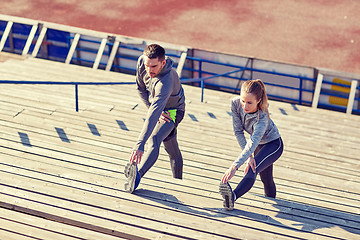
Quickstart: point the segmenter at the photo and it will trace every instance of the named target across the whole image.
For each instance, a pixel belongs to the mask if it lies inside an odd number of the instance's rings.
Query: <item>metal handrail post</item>
[[[201,80],[201,102],[203,102],[204,88],[204,80]]]
[[[200,84],[201,88],[201,102],[203,102],[204,88],[204,80],[202,80]],[[202,62],[200,59],[199,64],[199,77],[201,80],[202,76]]]
[[[299,89],[299,101],[298,102],[300,106],[302,103],[302,92],[303,80],[300,76]]]
[[[77,113],[79,109],[78,98],[78,85],[79,84],[75,83],[75,101],[76,111]]]

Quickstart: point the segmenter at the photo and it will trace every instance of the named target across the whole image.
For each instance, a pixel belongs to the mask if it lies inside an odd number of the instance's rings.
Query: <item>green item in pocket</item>
[[[167,111],[169,112],[171,118],[175,124],[176,115],[177,111],[176,109],[172,109]]]

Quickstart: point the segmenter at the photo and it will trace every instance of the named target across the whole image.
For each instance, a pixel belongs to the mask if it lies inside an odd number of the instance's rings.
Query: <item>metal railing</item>
[[[235,73],[243,71],[249,71],[251,76],[253,72],[263,73],[280,76],[292,78],[299,79],[299,87],[293,87],[279,84],[264,82],[265,85],[281,88],[294,90],[298,91],[298,98],[289,98],[281,96],[268,94],[268,96],[274,98],[286,101],[295,102],[298,104],[305,104],[309,105],[312,103],[309,101],[304,101],[302,97],[304,92],[314,93],[315,90],[303,89],[304,81],[309,81],[315,84],[317,79],[308,77],[294,75],[272,71],[263,70],[245,66],[241,66],[213,61],[197,58],[192,57],[188,57],[189,60],[198,61],[199,65],[198,69],[190,68],[184,68],[184,70],[188,70],[193,72],[197,72],[200,78],[188,79],[184,79],[184,82],[201,82],[201,88],[203,89],[206,85],[216,87],[223,88],[235,91],[240,91],[239,87],[234,88],[229,86],[210,83],[206,83],[206,80],[218,77],[224,77],[230,80],[239,81],[246,81],[252,78],[247,78],[230,76],[228,75]],[[217,74],[212,72],[204,71],[203,72],[202,68],[203,63],[209,63],[223,66],[232,68],[236,68],[240,69],[221,74]],[[202,78],[203,75],[213,75],[210,77]]]
[[[43,52],[51,55],[52,45],[55,49],[68,52],[59,56],[46,56],[50,59],[68,63],[72,62],[79,65],[121,72],[135,74],[137,57],[141,54],[147,42],[144,40],[114,35],[50,23],[42,23],[14,17],[8,17],[1,15],[3,19],[2,29],[1,46],[6,51],[24,55],[30,54],[34,57],[47,58],[43,55],[38,53],[44,45],[47,50]],[[328,81],[321,82],[318,93],[315,87],[318,83],[318,74],[310,74],[315,78],[267,70],[252,67],[253,58],[248,58],[247,63],[242,65],[225,63],[192,56],[185,56],[188,63],[180,67],[186,74],[180,79],[184,83],[199,83],[201,90],[201,102],[204,98],[204,88],[208,87],[220,89],[231,92],[238,92],[241,81],[251,79],[254,73],[283,77],[288,81],[297,80],[291,84],[280,84],[264,81],[270,88],[287,90],[293,94],[287,95],[275,94],[285,92],[281,90],[270,93],[268,98],[305,105],[314,106],[314,99],[318,102],[320,94],[341,98],[349,99],[350,105],[346,107],[330,105],[316,102],[316,107],[323,107],[347,112],[360,113],[357,106],[349,111],[349,106],[353,106],[355,102],[359,103],[360,99],[358,98],[359,86],[352,86],[349,95],[333,92],[321,91],[322,84],[339,85]],[[32,81],[32,84],[59,84],[74,85],[77,93],[78,85],[126,84],[112,82],[107,83],[61,82],[44,82]],[[174,54],[170,52],[166,55],[180,60],[184,60],[182,55]],[[48,39],[47,33],[53,35],[62,34],[65,36],[55,39]],[[15,43],[8,48],[6,44],[8,38]],[[29,81],[12,81],[16,84],[29,84]],[[208,67],[204,71],[203,66],[205,65],[214,64],[213,70]],[[180,46],[176,46],[182,50],[171,49],[178,53],[186,50]],[[20,31],[12,31],[13,26],[19,27]],[[227,79],[226,83],[219,81],[213,79]],[[123,60],[129,63],[125,66],[120,64]],[[107,62],[100,62],[104,55]],[[239,77],[231,75],[242,72]],[[81,58],[89,55],[95,58]],[[347,84],[340,87],[351,88]],[[216,69],[224,67],[222,72]],[[79,43],[84,41],[85,45]],[[86,42],[90,43],[88,47]],[[314,68],[314,72],[318,71]],[[248,66],[249,61],[251,66]]]
[[[75,109],[77,113],[79,110],[79,103],[78,86],[81,85],[120,85],[131,84],[135,84],[135,82],[70,82],[50,81],[28,81],[8,80],[0,80],[0,84],[21,84],[26,85],[24,84],[31,85],[74,85],[75,89]]]

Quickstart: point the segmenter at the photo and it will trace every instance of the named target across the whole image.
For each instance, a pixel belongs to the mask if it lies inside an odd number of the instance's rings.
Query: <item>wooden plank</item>
[[[25,191],[22,192],[24,197],[20,199],[13,194],[4,192],[0,194],[5,201],[0,201],[0,206],[6,208],[11,208],[15,211],[32,215],[52,221],[58,222],[78,228],[81,228],[96,232],[103,235],[109,235],[115,238],[136,239],[151,239],[165,235],[159,231],[154,233],[145,227],[141,229],[137,226],[133,226],[123,221],[125,217],[121,216],[117,219],[109,219],[106,215],[105,211],[88,207],[89,211],[80,211],[82,204],[77,203],[69,204],[63,203],[55,198],[47,197],[47,202],[43,202],[39,199],[35,200],[30,198],[38,195]],[[168,239],[176,239],[170,235]],[[126,218],[131,222],[131,216]],[[78,211],[76,211],[76,207],[80,207]],[[0,187],[6,191],[5,187]]]
[[[36,57],[39,51],[44,39],[46,32],[47,32],[47,28],[44,26],[42,26],[41,31],[37,40],[33,51],[31,56],[34,57]]]
[[[110,54],[107,64],[105,71],[110,71],[112,67],[113,63],[114,60],[119,47],[119,45],[120,43],[118,39],[115,39],[115,41]]]
[[[188,200],[191,199],[195,200],[193,196],[192,198],[190,197],[184,198],[177,194],[176,197],[177,195],[178,199],[184,199]],[[246,217],[241,217],[241,222],[243,223],[247,221],[248,220],[252,221],[250,217],[249,219]],[[145,195],[149,197],[151,202],[151,191],[145,191]],[[204,203],[209,204],[208,200],[204,201],[194,201],[192,202]],[[318,218],[313,224],[321,226],[320,222],[316,222],[320,220]],[[59,194],[62,196],[66,195],[65,193],[61,194],[61,192],[58,192],[59,190],[58,186],[56,189],[58,189],[57,192]],[[142,215],[143,217],[145,213],[143,207],[135,207],[138,208],[142,208]],[[172,187],[168,188],[166,186],[166,191],[169,192]],[[56,181],[52,181],[55,182],[59,183],[63,182],[58,180]],[[187,202],[186,206],[191,206],[193,205],[189,205],[188,201],[185,202]],[[263,220],[258,219],[254,221],[259,221],[261,222]],[[43,190],[47,192],[45,193],[49,193],[49,191],[48,190]],[[283,233],[283,229],[282,231],[278,232],[279,233],[282,235],[281,233]],[[193,207],[195,207],[196,210],[196,205],[198,205],[199,204],[195,204]],[[257,225],[254,223],[252,225],[254,227]],[[294,221],[297,219],[292,218],[292,221]],[[39,187],[38,189],[43,189],[43,187]],[[196,213],[198,211],[192,210],[194,211],[191,211]],[[45,181],[47,182],[51,181],[49,180],[51,179],[47,180]],[[130,197],[134,195],[126,195]],[[172,215],[166,214],[166,216],[170,216]],[[343,231],[340,231],[342,232],[338,234],[343,234]],[[135,200],[136,201],[136,196],[134,200],[133,196],[133,201]],[[310,224],[310,223],[307,219],[308,224]],[[69,183],[71,182],[67,181],[65,182]],[[282,220],[283,224],[285,224],[284,220],[283,222]],[[15,171],[19,173],[21,172],[17,171]],[[264,214],[264,209],[262,211]],[[180,191],[176,191],[174,192],[178,192]],[[198,212],[198,214],[200,213],[202,212]],[[126,202],[127,203],[122,203],[124,204],[128,203]],[[328,223],[324,223],[327,224],[328,226]],[[323,227],[320,227],[320,228],[321,229]],[[94,189],[93,186],[92,189]],[[152,189],[151,186],[150,189]],[[50,191],[50,192],[54,192],[52,191]],[[144,202],[144,200],[141,201]],[[146,199],[145,202],[147,202]],[[215,207],[214,211],[216,209]],[[316,210],[319,211],[319,209]],[[340,220],[339,224],[341,222]],[[321,233],[317,233],[320,234],[322,234]],[[72,195],[73,197],[73,192]],[[198,195],[201,196],[203,195]],[[76,208],[79,209],[81,208]],[[209,208],[212,209],[214,208]],[[300,221],[302,220],[297,220]],[[50,185],[49,187],[51,187]],[[81,195],[83,195],[82,193]],[[169,196],[171,196],[170,194]],[[180,209],[182,209],[181,207]],[[177,214],[179,214],[178,212]],[[321,230],[319,231],[321,232]],[[150,196],[149,195],[150,193]],[[350,225],[350,222],[349,223]],[[291,226],[291,223],[290,224]]]
[[[340,202],[345,203],[344,201],[340,201]],[[78,174],[77,173],[77,175],[78,175]],[[161,176],[161,175],[160,174],[160,176]]]
[[[165,155],[165,160],[163,155],[162,155],[156,165],[165,169],[168,169],[168,164]],[[197,167],[201,167],[196,164],[190,164],[195,166],[186,165],[189,173],[191,172],[197,175],[201,174],[201,171],[197,172],[195,171]],[[41,146],[36,143],[38,142],[33,140],[32,142],[33,146],[34,147]],[[219,170],[216,171],[215,176],[218,174],[218,179],[221,175],[221,167],[219,172]],[[211,178],[213,174],[211,171],[205,175]],[[124,154],[123,154],[118,155],[126,158],[128,154],[125,151]],[[62,159],[67,159],[68,157],[59,155],[59,160]],[[78,144],[73,147],[77,149],[83,149]],[[340,191],[343,191],[343,188],[341,186],[341,182],[337,181],[335,182],[339,182],[340,186],[339,187]],[[276,174],[277,176],[283,178],[281,171],[279,170],[280,172],[279,174]],[[99,155],[100,159],[104,160],[105,155]],[[87,157],[85,158],[92,159],[96,159],[96,157],[85,156]],[[289,181],[291,179],[295,180],[297,178],[292,177],[288,177]],[[341,198],[344,196],[339,193],[340,202],[341,202]],[[100,167],[99,164],[97,164],[95,163],[94,167]],[[47,149],[51,149],[52,148],[51,145],[50,146],[46,146]],[[15,149],[17,148],[15,143],[15,145],[11,148]],[[47,155],[45,151],[44,153],[40,154],[45,156]],[[291,171],[287,170],[291,176],[292,169]],[[55,157],[57,155],[51,154],[51,156]],[[122,170],[122,168],[120,168],[119,171],[120,173]],[[74,161],[74,157],[72,157],[72,162]],[[101,167],[100,169],[105,169],[105,167]],[[311,191],[312,187],[307,190]],[[9,143],[5,145],[11,146]],[[279,168],[277,166],[277,169],[282,169],[281,167]],[[111,157],[110,156],[109,161],[111,161]],[[297,181],[301,181],[301,177],[300,179]],[[82,155],[86,153],[83,153],[83,154],[79,153],[80,154]],[[325,182],[327,181],[325,177]],[[98,149],[101,151],[101,148]],[[97,150],[96,150],[97,153],[99,151]],[[125,162],[121,163],[124,164],[125,164]],[[95,149],[93,145],[94,150],[95,151]],[[45,138],[44,141],[46,142]],[[81,163],[81,161],[78,162]],[[288,168],[289,167],[285,168],[288,169]],[[295,183],[291,184],[294,185],[294,184]],[[37,152],[39,151],[34,151]]]
[[[161,156],[161,160],[158,161],[158,164],[156,165],[161,166],[165,164],[166,166],[164,166],[165,168],[168,164],[167,162],[166,164],[166,160],[164,161],[162,161],[162,157]],[[339,189],[343,189],[342,188],[341,182],[337,181],[334,182],[339,182],[340,186],[339,184]],[[300,182],[302,177],[303,178],[304,177],[304,173],[302,173],[302,176],[299,175],[300,179],[299,180]],[[159,161],[164,162],[164,164],[162,164],[159,165],[160,162]],[[327,181],[325,177],[324,181],[325,179],[325,182],[333,182],[331,181]],[[290,171],[288,169],[290,168],[288,167],[286,167],[287,171]],[[125,153],[124,157],[128,157],[126,156],[127,154]],[[74,147],[79,148],[78,144],[77,146]],[[291,179],[294,177],[289,177],[289,179]],[[281,177],[281,174],[279,174],[279,177]],[[209,167],[210,167],[210,165],[206,166]],[[103,169],[105,168],[103,167],[102,167]],[[49,140],[44,140],[47,141]],[[307,176],[306,179],[308,178]],[[209,175],[208,173],[207,175]],[[219,174],[218,176],[220,176]],[[309,195],[311,195],[310,193]],[[15,146],[14,147],[15,149]],[[211,175],[210,176],[211,178]],[[341,199],[341,196],[340,197]]]
[[[355,97],[355,95],[358,83],[358,80],[352,80],[351,85],[351,86],[348,102],[347,107],[346,114],[350,114],[352,113]]]
[[[70,63],[72,58],[75,51],[80,38],[80,34],[78,33],[76,33],[73,40],[69,51],[67,57],[65,61],[65,64],[69,64]]]
[[[103,38],[99,47],[96,58],[95,59],[94,63],[92,68],[94,69],[98,69],[99,64],[101,60],[104,50],[106,46],[107,40],[107,38]]]
[[[171,214],[168,209],[157,208],[156,213],[153,206],[140,203],[134,195],[133,201],[123,201],[119,198],[115,201],[115,197],[108,197],[87,191],[79,192],[77,194],[71,189],[63,191],[61,186],[56,186],[51,183],[42,184],[42,181],[25,178],[15,177],[3,172],[1,181],[4,185],[0,186],[2,198],[13,205],[15,198],[8,195],[14,196],[15,191],[24,196],[23,198],[28,200],[17,199],[16,205],[30,209],[34,209],[37,211],[54,213],[61,218],[64,216],[71,216],[74,220],[78,219],[86,223],[93,224],[95,220],[99,226],[103,226],[112,229],[116,224],[118,229],[130,228],[130,226],[138,226],[138,235],[140,229],[147,229],[149,233],[153,237],[160,234],[171,237],[197,239],[225,239],[227,235],[233,235],[233,228],[222,228],[218,226],[214,229],[214,220],[203,218],[201,223],[199,217],[186,214],[182,214],[178,211],[176,215]],[[27,180],[18,191],[8,186],[7,176],[11,177],[14,183],[17,178],[21,181]],[[20,190],[28,187],[28,183],[34,185],[38,186],[40,191],[32,191]],[[247,235],[252,236],[250,228]],[[51,201],[54,204],[43,204]],[[240,229],[244,227],[239,226],[234,228]],[[226,226],[226,224],[216,223],[220,225]],[[194,225],[199,226],[197,230]],[[254,237],[256,230],[253,234]]]
[[[0,52],[2,51],[6,43],[6,39],[7,40],[12,27],[13,23],[12,21],[8,21],[5,29],[2,35],[0,43]]]
[[[58,113],[53,113],[56,115]],[[100,119],[100,121],[101,121],[101,120]],[[136,134],[135,133],[135,135],[136,135]],[[134,137],[135,137],[135,136],[134,135]]]
[[[323,74],[319,73],[318,74],[318,75],[315,88],[312,102],[312,106],[313,108],[317,108],[320,96],[321,88],[322,88]]]
[[[79,174],[75,175],[73,176],[79,176]],[[188,197],[188,199],[191,199],[191,197]],[[172,187],[168,188],[171,189],[171,188]],[[203,202],[205,201],[200,201]],[[102,183],[101,185],[103,185]],[[166,189],[168,189],[167,187]],[[129,196],[131,196],[130,194]],[[180,199],[182,199],[181,197]],[[35,167],[35,169],[36,169],[36,168]],[[91,180],[90,179],[90,181],[91,181]],[[58,181],[57,180],[57,182],[58,182]],[[105,185],[106,185],[106,184],[105,183]],[[150,186],[151,186],[151,185],[150,184]],[[187,190],[187,192],[188,192],[188,191]],[[208,204],[208,203],[207,202],[207,204]],[[194,207],[195,207],[195,206],[194,205]],[[262,211],[263,211],[263,210],[262,209]]]
[[[31,45],[36,33],[38,27],[37,25],[33,25],[30,32],[24,47],[22,53],[23,57],[25,55],[27,55]]]
[[[122,171],[141,127],[145,109],[131,87],[120,88],[104,87],[103,92],[96,94],[98,87],[83,88],[82,94],[86,103],[100,106],[113,103],[111,111],[104,111],[97,107],[78,113],[57,108],[49,115],[40,108],[49,108],[45,100],[48,93],[61,99],[65,96],[72,96],[65,91],[43,86],[36,89],[29,87],[20,90],[17,104],[11,103],[13,88],[1,95],[0,116],[0,149],[2,184],[7,186],[1,194],[16,194],[12,197],[6,197],[5,203],[28,209],[34,209],[46,215],[59,216],[55,208],[46,207],[48,203],[61,199],[58,207],[68,207],[68,211],[79,208],[84,213],[97,213],[96,208],[104,209],[104,215],[117,220],[121,217],[111,211],[107,206],[114,206],[125,214],[133,214],[132,223],[141,225],[143,218],[151,236],[156,237],[173,235],[174,239],[179,238],[179,232],[185,232],[185,237],[206,238],[215,231],[215,236],[227,238],[268,239],[275,235],[281,239],[356,239],[360,234],[360,217],[358,196],[360,191],[360,167],[357,152],[359,124],[356,117],[328,111],[315,111],[308,107],[272,102],[272,117],[278,125],[286,144],[283,156],[275,163],[274,174],[278,190],[277,199],[264,198],[261,180],[256,181],[251,191],[238,200],[233,212],[223,212],[221,198],[217,191],[219,179],[235,157],[239,148],[233,133],[229,112],[231,94],[209,92],[208,103],[200,103],[194,100],[199,92],[197,88],[184,86],[187,94],[187,112],[196,115],[198,123],[186,116],[179,127],[179,140],[184,159],[184,180],[172,179],[167,155],[162,147],[158,161],[143,179],[136,194],[127,194],[122,191],[123,177]],[[55,126],[64,129],[71,142],[62,142],[54,129]],[[111,228],[111,223],[104,221],[95,225],[95,219],[90,220],[86,224],[106,230]],[[67,218],[68,212],[61,210],[61,218],[81,223],[83,218],[70,214],[76,218]],[[19,132],[27,133],[32,147],[22,144]],[[21,70],[24,74],[34,66],[40,66],[39,61],[33,61]],[[87,122],[95,125],[101,136],[92,135]],[[60,66],[55,64],[49,67],[47,74],[58,71]],[[235,186],[242,176],[240,171],[230,183]],[[31,100],[31,94],[37,94],[44,99],[38,102]],[[12,108],[20,106],[21,113],[14,118]],[[76,74],[75,67],[67,72],[77,78],[86,73]],[[115,120],[122,120],[128,131],[120,128]],[[21,196],[27,196],[31,201],[18,201]],[[68,200],[79,202],[79,205],[69,204]],[[92,204],[95,208],[86,208],[84,204]],[[137,235],[135,229],[125,232]],[[233,235],[240,231],[245,235]],[[353,174],[347,173],[350,167]],[[33,204],[39,200],[42,204]]]
[[[59,240],[74,239],[105,239],[111,240],[120,239],[109,235],[104,234],[100,234],[97,232],[88,230],[81,228],[59,223],[60,222],[46,220],[46,219],[23,213],[11,210],[4,208],[0,208],[0,218],[1,228],[8,231],[2,235],[0,232],[0,239],[8,239],[9,232],[16,233],[18,239],[25,239],[25,236],[29,236],[29,238],[34,239],[55,239]]]
[[[176,71],[180,79],[180,76],[181,78],[183,68],[186,60],[187,54],[187,52],[182,52],[180,58]]]
[[[342,133],[332,136],[329,139],[330,135],[326,134],[328,135],[320,134],[325,136],[316,135],[312,134],[318,130],[326,130],[326,127],[322,125],[324,124],[315,125],[312,128],[310,124],[311,123],[309,120],[309,126],[304,128],[305,127],[300,127],[295,124],[292,124],[292,120],[291,123],[287,123],[286,121],[282,121],[279,123],[284,122],[286,128],[289,124],[294,125],[290,127],[293,132],[296,128],[300,135],[301,131],[303,136],[306,133],[303,131],[306,131],[310,134],[306,135],[306,136],[313,138],[315,137],[314,142],[317,143],[316,138],[321,137],[321,141],[327,141],[330,143],[329,144],[333,141],[334,137],[339,138],[346,140],[349,140],[349,136],[350,138],[352,134],[354,138],[351,138],[352,142],[348,143],[350,144],[354,143],[358,140],[356,132],[358,130],[353,131],[349,128],[345,128],[343,127],[345,126],[341,125]],[[231,124],[230,122],[227,124],[228,128],[231,128]],[[341,134],[345,133],[346,131],[347,135]],[[46,94],[45,93],[44,98],[46,98]],[[298,134],[295,131],[294,134]],[[110,96],[109,100],[109,102],[111,98]],[[336,128],[336,126],[333,127]],[[283,130],[283,128],[280,129]]]
[[[334,161],[338,163],[336,164],[339,165],[339,161],[338,160]],[[136,137],[136,133],[134,136],[134,140]],[[191,147],[190,145],[189,147]],[[345,167],[344,169],[346,169]],[[330,171],[332,171],[331,169]],[[346,172],[345,170],[344,172]],[[334,160],[335,160],[335,159],[334,158]]]
[[[53,116],[57,115],[57,117],[59,113],[58,112],[54,112],[56,113],[53,113]],[[93,122],[96,123],[100,122],[99,123],[101,122],[99,121],[103,121],[104,120],[100,120],[97,122]],[[236,144],[232,139],[231,141],[235,143],[234,146],[236,146]],[[113,120],[113,125],[115,122],[115,120]],[[82,121],[78,122],[81,123],[81,122]],[[130,127],[132,126],[127,126]],[[100,116],[100,115],[99,114],[99,116]],[[139,121],[139,123],[140,123],[140,122]],[[136,134],[135,133],[135,135],[136,135]],[[135,136],[134,135],[134,137],[135,137]]]
[[[4,228],[0,227],[0,237],[1,239],[12,240],[19,240],[20,237],[23,240],[33,240],[35,239],[31,236],[21,235],[16,232],[18,231],[14,231]]]
[[[14,54],[6,52],[0,52],[0,62],[3,64],[0,64],[1,67],[4,63],[5,62],[15,60],[19,65],[21,60],[22,61],[27,58],[24,58],[26,57],[16,54]]]

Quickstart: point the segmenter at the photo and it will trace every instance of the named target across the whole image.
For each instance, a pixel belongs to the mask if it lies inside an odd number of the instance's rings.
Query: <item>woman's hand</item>
[[[237,170],[237,167],[233,165],[225,172],[225,173],[222,178],[221,181],[222,183],[226,184],[235,174]]]
[[[244,170],[245,175],[249,171],[250,167],[255,174],[256,168],[256,162],[253,156],[250,156],[247,162],[247,164]]]

